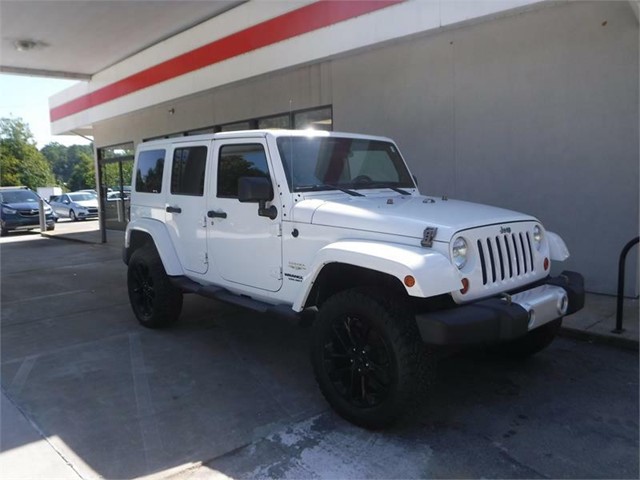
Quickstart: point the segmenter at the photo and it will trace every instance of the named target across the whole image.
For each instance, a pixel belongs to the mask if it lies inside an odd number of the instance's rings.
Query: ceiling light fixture
[[[14,48],[18,51],[22,52],[27,51],[31,51],[31,50],[43,48],[49,45],[43,42],[31,39],[19,39],[14,42]]]

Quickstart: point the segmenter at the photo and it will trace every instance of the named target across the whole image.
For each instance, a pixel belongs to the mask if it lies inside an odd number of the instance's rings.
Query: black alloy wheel
[[[142,316],[147,317],[152,315],[153,311],[153,303],[155,296],[155,292],[153,286],[153,279],[149,272],[149,268],[145,263],[137,262],[131,270],[132,301],[136,306],[135,308]]]
[[[144,326],[150,328],[162,328],[174,323],[179,317],[182,308],[183,296],[182,292],[172,284],[164,269],[162,262],[153,245],[146,245],[132,253],[128,266],[127,283],[130,303],[138,321]]]
[[[330,331],[322,353],[322,358],[326,372],[335,389],[352,405],[357,408],[370,408],[380,405],[389,395],[394,379],[394,371],[390,349],[381,334],[368,318],[345,315],[333,319]]]
[[[332,296],[321,306],[314,324],[311,358],[315,376],[321,391],[334,410],[345,419],[357,425],[372,429],[383,428],[410,414],[419,403],[431,379],[434,363],[432,357],[422,343],[413,315],[402,297],[376,288],[357,288],[340,292]]]

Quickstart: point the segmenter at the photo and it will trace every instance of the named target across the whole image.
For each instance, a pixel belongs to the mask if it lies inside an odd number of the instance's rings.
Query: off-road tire
[[[129,299],[136,318],[144,326],[150,328],[161,328],[169,326],[177,321],[181,311],[183,300],[183,292],[170,282],[158,253],[152,245],[146,245],[133,252],[129,261],[127,279]]]
[[[522,337],[493,347],[492,352],[508,358],[519,359],[525,359],[541,351],[550,345],[557,335],[562,325],[562,316],[537,328],[529,332]]]
[[[370,429],[381,429],[410,414],[423,398],[434,372],[434,360],[422,343],[412,312],[400,297],[392,296],[387,292],[374,288],[370,289],[353,289],[340,292],[329,298],[321,307],[313,326],[311,358],[316,380],[324,397],[336,412],[351,423]],[[362,352],[366,351],[365,360],[359,358],[349,342],[357,332]],[[357,373],[357,368],[367,365],[366,373]],[[367,333],[361,335],[367,326]]]

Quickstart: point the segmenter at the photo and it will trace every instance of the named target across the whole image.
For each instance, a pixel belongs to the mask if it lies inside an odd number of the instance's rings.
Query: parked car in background
[[[61,195],[57,198],[51,197],[50,204],[54,211],[61,217],[67,217],[74,221],[98,217],[98,200],[96,196],[88,192],[72,192]]]
[[[84,190],[80,190],[77,192],[89,193],[97,197],[98,195],[97,191],[93,189],[82,189]]]
[[[37,194],[31,190],[25,187],[2,187],[0,190],[0,221],[1,233],[3,236],[11,231],[28,230],[36,229],[40,227],[40,220],[39,215],[40,211],[39,198]],[[44,209],[45,213],[46,229],[50,231],[55,229],[55,219],[53,211],[51,207],[45,203]]]
[[[129,198],[129,192],[112,191],[107,193],[107,201],[114,201],[119,199],[124,200],[128,200]]]

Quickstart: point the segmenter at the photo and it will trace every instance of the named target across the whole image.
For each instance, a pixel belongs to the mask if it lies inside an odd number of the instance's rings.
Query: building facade
[[[396,139],[423,193],[496,205],[537,215],[547,228],[563,236],[573,255],[563,267],[584,272],[589,292],[615,293],[618,255],[626,242],[638,235],[639,207],[639,29],[635,2],[409,1],[285,2],[249,1],[133,56],[50,99],[53,133],[93,131],[103,185],[129,184],[132,150],[139,142],[160,137],[249,128],[316,128],[384,135]],[[630,268],[628,295],[637,295],[637,268]],[[127,222],[125,210],[110,214],[114,226]],[[629,262],[639,265],[635,253]]]

